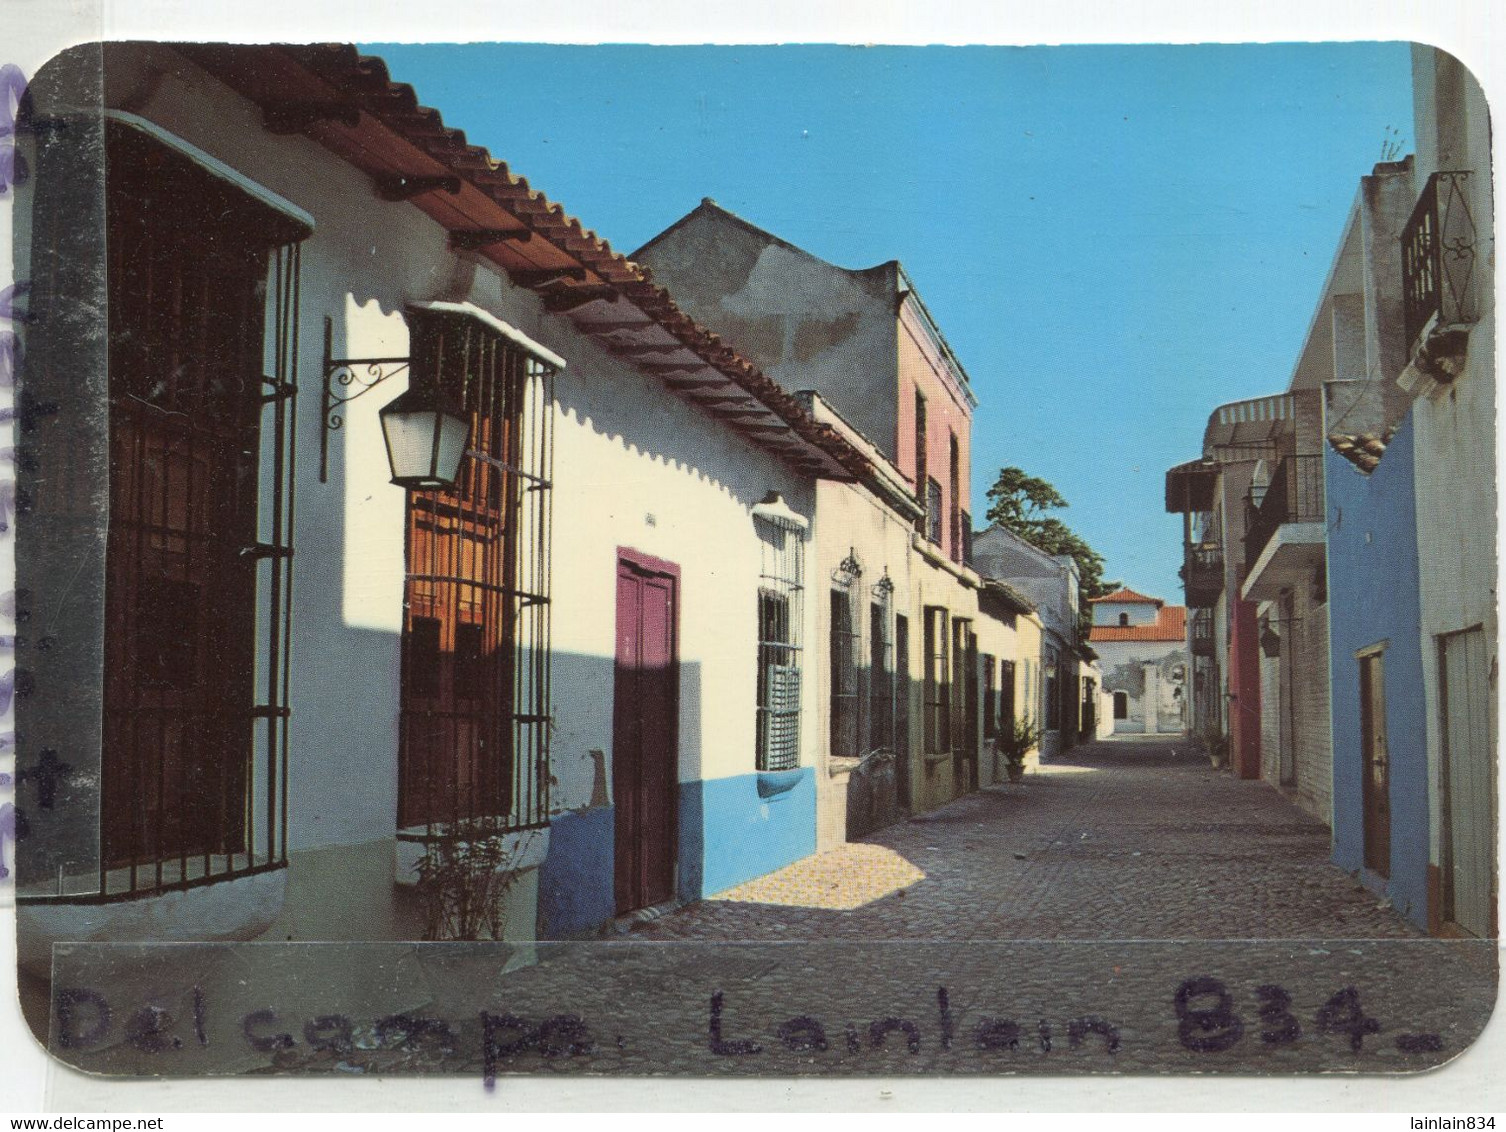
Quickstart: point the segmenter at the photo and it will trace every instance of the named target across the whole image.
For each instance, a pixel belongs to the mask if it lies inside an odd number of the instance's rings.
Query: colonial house
[[[1205,431],[1203,458],[1168,471],[1166,509],[1183,514],[1195,727],[1222,721],[1231,737],[1236,770],[1275,781],[1333,829],[1333,859],[1433,934],[1485,937],[1495,933],[1496,672],[1493,249],[1488,120],[1480,88],[1456,60],[1432,47],[1413,48],[1417,156],[1377,165],[1361,182],[1286,394],[1219,407]]]
[[[979,786],[983,779],[986,704],[1004,702],[1000,681],[1012,677],[1019,636],[1010,619],[1027,614],[1003,601],[982,605],[983,580],[971,563],[969,502],[971,420],[977,403],[966,373],[898,261],[856,271],[830,264],[706,200],[634,253],[695,317],[784,385],[798,390],[820,422],[830,423],[882,469],[889,485],[876,497],[867,487],[825,482],[818,487],[813,580],[831,592],[817,601],[819,637],[827,642],[824,747],[816,756],[823,846],[895,812],[929,810]],[[888,700],[872,691],[890,684],[885,657],[893,654],[894,729],[880,719]],[[887,613],[873,588],[886,578],[897,586]]]
[[[979,572],[989,579],[1004,582],[1035,606],[1042,625],[1038,685],[1030,702],[1031,717],[1042,730],[1040,758],[1048,760],[1068,750],[1083,735],[1091,737],[1096,733],[1097,689],[1101,684],[1090,648],[1079,638],[1080,582],[1077,564],[1068,556],[1052,556],[997,523],[973,536],[973,554]]]
[[[28,514],[18,542],[18,583],[48,609],[46,632],[18,642],[19,662],[49,694],[20,702],[17,728],[26,834],[17,852],[19,933],[24,959],[42,971],[54,940],[406,939],[424,932],[418,863],[487,837],[509,874],[503,933],[513,940],[576,935],[773,870],[815,850],[817,797],[829,773],[812,643],[826,631],[833,562],[816,556],[818,495],[831,482],[894,495],[854,439],[690,317],[639,268],[460,133],[354,48],[113,44],[66,51],[35,78],[23,137],[33,177],[18,200],[18,276],[32,281],[20,467]],[[865,623],[873,587],[908,568],[905,543],[860,547]],[[901,619],[885,614],[884,632],[920,672],[920,616],[905,647]],[[967,568],[947,558],[954,589]]]
[[[1161,600],[1122,587],[1106,595],[1088,600],[1093,611],[1089,642],[1099,659],[1104,690],[1110,695],[1112,733],[1176,734],[1186,730],[1188,666],[1185,606],[1168,606]]]

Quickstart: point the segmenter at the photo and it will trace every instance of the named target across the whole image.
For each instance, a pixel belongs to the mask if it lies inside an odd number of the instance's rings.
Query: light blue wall
[[[775,870],[816,851],[816,807],[814,769],[804,768],[789,772],[680,783],[678,854],[679,858],[678,897],[691,902]],[[553,939],[589,934],[607,925],[614,917],[615,809],[605,806],[562,814],[552,822],[548,855],[540,870],[538,932],[540,938]]]
[[[1420,632],[1419,574],[1415,508],[1413,435],[1410,416],[1391,441],[1378,468],[1368,477],[1330,449],[1324,455],[1327,498],[1333,764],[1333,860],[1391,898],[1396,909],[1418,926],[1427,927],[1428,787]],[[1388,882],[1363,870],[1363,781],[1359,668],[1355,651],[1389,641],[1383,654],[1391,802],[1391,875]]]
[[[780,774],[753,774],[681,784],[681,897],[694,900],[768,873],[816,852],[816,804],[814,770],[808,767]]]

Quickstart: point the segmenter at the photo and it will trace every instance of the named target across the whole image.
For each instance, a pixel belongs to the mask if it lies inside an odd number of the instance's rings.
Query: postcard
[[[61,1064],[108,1077],[379,1076],[688,1078],[1420,1073],[1468,1051],[1495,1009],[1499,926],[1494,261],[1490,119],[1480,81],[1445,49],[1404,41],[1044,47],[129,41],[68,44],[39,66],[0,69],[0,168],[11,236],[0,360],[14,428],[3,514],[15,556],[0,707],[12,707],[0,823],[26,1025]]]

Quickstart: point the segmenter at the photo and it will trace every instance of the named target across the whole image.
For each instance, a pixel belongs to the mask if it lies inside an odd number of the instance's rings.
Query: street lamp
[[[392,475],[390,481],[411,491],[451,488],[457,480],[469,433],[469,421],[445,408],[436,390],[411,387],[379,411]]]

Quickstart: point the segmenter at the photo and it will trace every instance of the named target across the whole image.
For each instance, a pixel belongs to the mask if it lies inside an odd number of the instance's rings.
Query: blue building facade
[[[1410,415],[1392,437],[1379,464],[1367,475],[1329,447],[1325,456],[1333,771],[1333,860],[1372,889],[1389,897],[1395,909],[1420,928],[1427,929],[1427,881],[1429,850],[1429,781],[1426,753],[1426,714],[1420,636],[1419,562],[1414,487],[1415,457]],[[1366,866],[1366,737],[1380,720],[1367,729],[1364,706],[1367,689],[1372,711],[1383,710],[1383,754],[1389,779],[1384,810],[1372,799],[1372,823],[1389,827],[1377,844],[1389,843],[1384,870]]]

